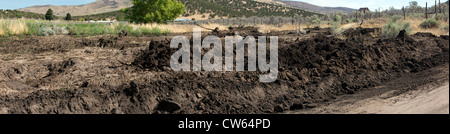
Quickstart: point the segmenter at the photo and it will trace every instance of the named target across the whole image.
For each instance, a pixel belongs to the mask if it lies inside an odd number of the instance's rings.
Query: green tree
[[[418,6],[418,2],[416,1],[413,1],[409,2],[409,7],[411,10],[411,11],[415,13],[416,9]]]
[[[69,13],[67,13],[65,20],[72,20],[71,14]]]
[[[135,23],[165,23],[168,21],[176,19],[179,15],[184,13],[185,9],[185,8],[184,4],[183,4],[177,0],[133,0],[132,3],[133,3],[133,7],[131,7],[131,9],[129,17],[130,21],[134,22]]]
[[[48,9],[45,15],[45,19],[48,20],[53,20],[54,18],[53,14],[53,10],[52,9]]]

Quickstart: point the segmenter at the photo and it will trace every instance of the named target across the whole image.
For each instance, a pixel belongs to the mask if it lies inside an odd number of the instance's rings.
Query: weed
[[[428,29],[429,28],[439,28],[440,24],[440,22],[433,18],[429,18],[431,19],[428,19],[422,22],[419,26],[422,28]]]

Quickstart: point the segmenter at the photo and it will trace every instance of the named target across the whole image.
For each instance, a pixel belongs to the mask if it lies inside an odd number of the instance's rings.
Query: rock
[[[316,104],[309,104],[305,105],[305,108],[313,108],[317,107]]]
[[[347,90],[347,94],[355,94],[355,91],[351,90]]]
[[[297,103],[293,104],[290,108],[290,110],[297,110],[304,109],[304,108],[303,104]]]
[[[203,98],[203,97],[201,93],[198,93],[196,94],[197,98]]]
[[[170,112],[168,113],[172,113],[180,109],[181,107],[178,103],[168,100],[164,100],[160,102],[159,103],[156,109],[157,110]]]
[[[88,87],[88,84],[90,84],[86,81],[84,82],[83,83],[80,87],[83,88]]]
[[[285,110],[280,106],[275,106],[274,108],[274,112],[283,112]]]
[[[133,80],[131,83],[130,81],[130,87],[124,90],[125,94],[128,96],[133,96],[138,94],[139,92],[139,90],[137,86]]]

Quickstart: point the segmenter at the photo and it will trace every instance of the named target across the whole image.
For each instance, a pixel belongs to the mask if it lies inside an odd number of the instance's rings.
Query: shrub
[[[342,21],[342,17],[338,15],[336,15],[333,17],[333,21],[336,22],[341,22]]]
[[[56,35],[67,35],[69,33],[67,29],[66,28],[66,27],[53,26],[52,29],[54,32],[55,30]]]
[[[423,22],[419,25],[421,28],[439,28],[440,24],[440,22],[433,18],[429,18],[431,19],[428,19]]]
[[[349,18],[345,20],[344,23],[351,23],[356,22],[356,18]]]
[[[393,38],[397,36],[401,30],[405,30],[409,35],[411,33],[412,29],[410,25],[410,23],[406,22],[408,23],[397,22],[400,17],[400,16],[395,15],[397,16],[393,16],[389,22],[385,25],[383,27],[383,35],[388,38]]]
[[[316,19],[312,21],[312,25],[313,24],[317,26],[321,26],[320,25],[321,20],[320,19]]]
[[[69,34],[69,32],[66,27],[58,26],[54,25],[46,26],[42,26],[42,25],[41,23],[39,30],[39,35],[43,36],[60,35],[65,35]]]
[[[332,22],[330,25],[332,26],[330,27],[333,31],[333,33],[337,35],[341,33],[343,31],[341,30],[343,29],[339,28],[340,24],[339,22]]]
[[[45,28],[41,28],[39,31],[40,35],[42,36],[46,36],[55,35],[56,33],[52,28],[48,27],[43,27]]]
[[[448,25],[441,27],[441,29],[445,31],[449,31],[449,25]]]
[[[443,14],[437,14],[435,17],[436,20],[439,20],[447,22],[449,19],[449,15]]]

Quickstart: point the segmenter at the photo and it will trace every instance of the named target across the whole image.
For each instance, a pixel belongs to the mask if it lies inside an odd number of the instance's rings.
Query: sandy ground
[[[390,114],[449,114],[449,85],[448,83],[445,85],[437,88],[420,91],[413,91],[397,96],[387,99],[378,98],[371,100],[367,102],[363,105],[354,109],[350,110],[349,113],[356,113],[354,114],[363,113]]]
[[[434,68],[418,73],[403,77],[387,83],[384,85],[373,88],[363,92],[352,95],[345,95],[336,99],[336,100],[312,109],[285,112],[291,114],[313,114],[311,113],[328,114],[330,113],[335,114],[449,114],[449,100],[448,65],[445,65]],[[423,80],[424,76],[429,76],[430,80]]]

